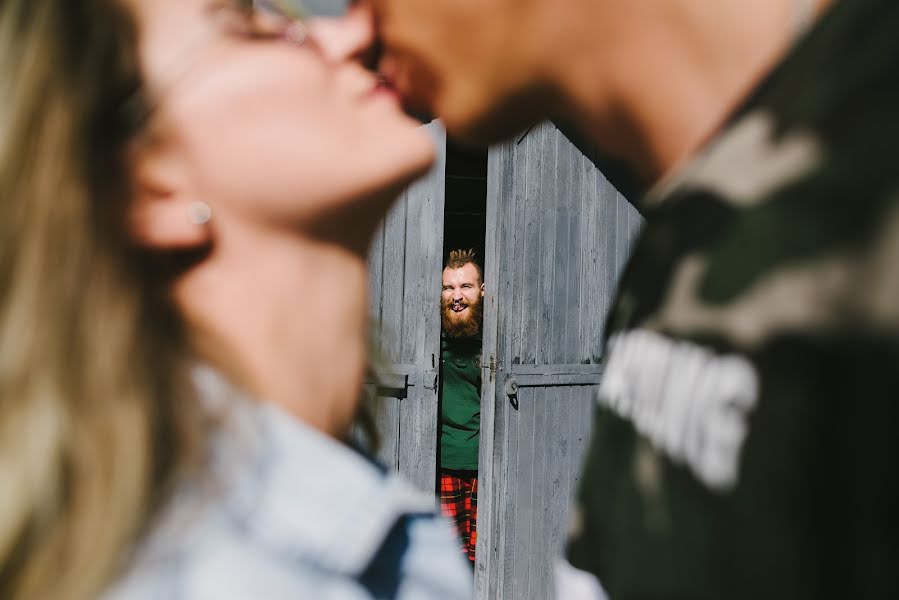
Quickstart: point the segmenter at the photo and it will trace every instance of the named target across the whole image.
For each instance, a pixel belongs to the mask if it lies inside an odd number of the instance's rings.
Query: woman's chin
[[[423,125],[417,125],[414,132],[414,141],[410,142],[410,160],[413,164],[416,175],[416,177],[424,175],[433,165],[437,156],[437,150],[435,140]]]
[[[426,175],[434,164],[437,154],[434,140],[422,126],[418,126],[403,137],[402,141],[395,138],[394,152],[385,152],[382,158],[390,164],[385,166],[385,172],[392,171],[395,178],[391,188],[395,188],[398,192],[415,181]]]

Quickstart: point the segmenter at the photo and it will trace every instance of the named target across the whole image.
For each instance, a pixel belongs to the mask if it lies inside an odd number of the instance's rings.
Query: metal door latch
[[[515,410],[519,410],[518,393],[519,387],[517,382],[514,378],[510,377],[506,379],[504,386],[504,390],[512,406]]]
[[[434,369],[429,369],[424,371],[423,376],[423,385],[426,389],[431,390],[437,390],[438,384],[438,372]],[[431,385],[431,380],[433,382]]]
[[[489,357],[489,381],[494,381],[497,368],[495,356],[493,353]]]

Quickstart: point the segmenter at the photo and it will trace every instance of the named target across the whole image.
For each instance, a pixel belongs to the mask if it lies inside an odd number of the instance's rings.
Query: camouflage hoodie
[[[648,194],[646,227],[625,272],[609,322],[603,381],[599,391],[594,436],[573,520],[568,557],[574,565],[595,572],[613,599],[686,598],[725,599],[899,598],[899,6],[897,0],[847,0],[838,4],[756,91],[715,139],[683,170]]]

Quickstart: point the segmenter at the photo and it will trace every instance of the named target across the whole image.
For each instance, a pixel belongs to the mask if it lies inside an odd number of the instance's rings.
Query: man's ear
[[[136,150],[132,156],[132,197],[128,212],[128,227],[131,238],[139,245],[146,248],[164,250],[187,249],[204,246],[212,240],[207,214],[205,219],[196,216],[199,199],[193,192],[186,166],[177,154],[160,147],[144,147]]]
[[[485,283],[481,283],[480,286],[480,296],[483,298],[485,294]]]

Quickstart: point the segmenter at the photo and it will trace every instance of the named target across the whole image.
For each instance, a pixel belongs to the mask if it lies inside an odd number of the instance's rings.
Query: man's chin
[[[530,126],[530,121],[516,118],[508,119],[500,117],[496,118],[493,113],[485,113],[473,112],[467,113],[437,110],[436,114],[442,121],[449,135],[456,141],[468,146],[481,147],[503,142],[519,134]]]
[[[533,93],[524,92],[517,94],[506,93],[501,90],[493,90],[489,84],[473,90],[467,87],[448,85],[436,90],[431,100],[432,111],[443,123],[448,133],[454,140],[473,146],[485,146],[516,138],[539,122],[545,119],[549,108],[544,99]]]
[[[466,318],[459,318],[445,315],[442,322],[443,329],[447,336],[451,338],[467,338],[475,336],[480,333],[480,324],[478,323],[468,315],[469,311],[465,311]]]

